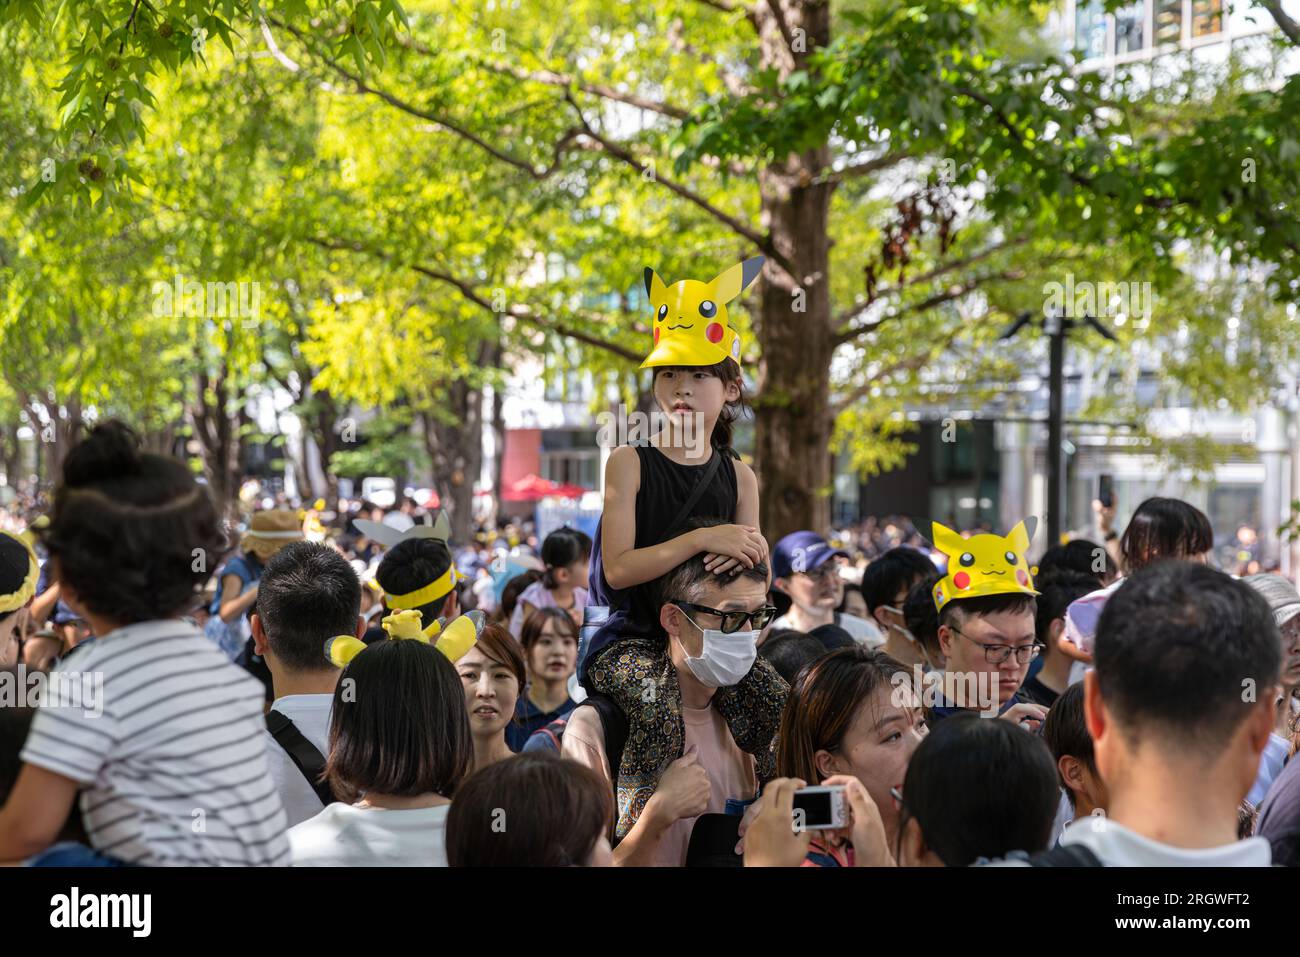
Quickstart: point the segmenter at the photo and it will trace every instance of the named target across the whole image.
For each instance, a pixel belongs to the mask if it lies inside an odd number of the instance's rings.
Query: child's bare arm
[[[1093,656],[1089,653],[1084,651],[1063,635],[1061,635],[1057,640],[1058,649],[1069,658],[1074,661],[1079,661],[1088,664],[1092,664],[1093,660]]]
[[[230,574],[222,576],[222,596],[218,611],[219,617],[227,623],[234,623],[255,603],[257,596],[257,590],[256,586],[241,594],[243,583],[239,576],[234,574]]]
[[[654,580],[700,551],[693,531],[655,546],[635,549],[636,529],[636,499],[639,488],[640,464],[634,448],[624,446],[614,451],[607,462],[602,532],[602,560],[606,579],[611,587],[621,589]]]
[[[0,860],[24,860],[44,850],[54,843],[67,820],[80,785],[70,778],[31,764],[24,764],[8,799],[0,811]]]
[[[768,561],[768,549],[767,544],[761,533],[759,523],[759,493],[757,477],[751,468],[743,463],[738,462],[735,467],[737,479],[738,493],[735,521],[737,525],[753,529],[753,538],[761,550],[761,561]],[[738,559],[711,551],[706,558],[706,568],[716,574],[728,573],[741,563]]]
[[[762,548],[753,541],[753,531],[738,525],[725,525],[694,529],[660,544],[639,549],[635,547],[636,533],[635,501],[639,486],[640,468],[635,449],[623,446],[612,454],[607,465],[604,508],[602,523],[602,558],[606,580],[611,587],[621,589],[655,580],[697,554],[711,550],[738,559],[749,568],[762,559]]]

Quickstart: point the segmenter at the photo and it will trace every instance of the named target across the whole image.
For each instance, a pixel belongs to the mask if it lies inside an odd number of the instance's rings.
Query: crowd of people
[[[236,535],[185,463],[143,450],[129,427],[106,421],[69,452],[45,513],[28,528],[0,533],[0,861],[38,866],[217,865],[365,866],[1243,866],[1300,863],[1300,593],[1275,573],[1234,577],[1207,565],[1214,541],[1205,515],[1179,499],[1147,499],[1113,541],[1035,545],[1030,516],[1003,534],[888,522],[866,535],[867,562],[812,529],[788,533],[770,545],[758,522],[758,476],[731,452],[730,428],[746,402],[726,307],[758,273],[750,260],[707,282],[646,280],[656,319],[655,346],[646,361],[667,426],[643,445],[618,448],[609,458],[604,511],[595,536],[560,527],[528,553],[453,541],[441,516],[339,511],[329,529],[316,510],[258,509]],[[701,425],[711,443],[686,441]]]

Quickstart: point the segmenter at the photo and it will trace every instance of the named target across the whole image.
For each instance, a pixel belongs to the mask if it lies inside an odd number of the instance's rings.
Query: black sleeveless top
[[[683,534],[691,525],[691,519],[708,518],[730,523],[734,520],[738,496],[736,473],[731,451],[714,449],[713,456],[722,456],[710,483],[685,519],[675,529],[669,526],[708,469],[709,462],[693,466],[679,465],[653,446],[636,446],[641,471],[636,503],[636,548],[651,547]],[[623,629],[625,635],[641,632],[659,633],[659,610],[652,597],[651,582],[631,588],[627,611],[632,626]]]
[[[667,541],[683,533],[691,518],[707,518],[733,523],[738,497],[736,471],[731,451],[714,449],[713,454],[723,456],[709,486],[700,497],[686,521],[678,529],[668,527],[708,469],[709,460],[700,465],[688,466],[678,464],[656,447],[642,445],[636,447],[640,463],[640,484],[636,501],[636,549],[650,547]]]

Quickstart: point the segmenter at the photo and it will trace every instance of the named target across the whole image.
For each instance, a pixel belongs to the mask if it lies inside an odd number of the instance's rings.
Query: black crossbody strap
[[[276,742],[286,753],[307,781],[323,804],[328,805],[337,800],[327,783],[321,780],[326,760],[319,750],[307,739],[288,717],[277,711],[271,710],[265,714],[268,731]]]
[[[670,531],[664,540],[669,540],[677,535],[682,525],[692,514],[692,510],[698,502],[711,483],[720,465],[724,452],[716,449],[704,472],[672,522],[668,526]]]

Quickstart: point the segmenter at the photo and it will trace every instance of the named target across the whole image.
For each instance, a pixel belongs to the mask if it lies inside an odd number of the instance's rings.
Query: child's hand
[[[1057,640],[1057,647],[1064,655],[1074,661],[1079,661],[1091,665],[1093,662],[1093,657],[1091,653],[1083,650],[1063,634]]]
[[[722,525],[697,530],[707,534],[708,552],[705,557],[705,569],[718,575],[739,567],[750,568],[766,558],[766,543],[755,527],[740,525]]]

